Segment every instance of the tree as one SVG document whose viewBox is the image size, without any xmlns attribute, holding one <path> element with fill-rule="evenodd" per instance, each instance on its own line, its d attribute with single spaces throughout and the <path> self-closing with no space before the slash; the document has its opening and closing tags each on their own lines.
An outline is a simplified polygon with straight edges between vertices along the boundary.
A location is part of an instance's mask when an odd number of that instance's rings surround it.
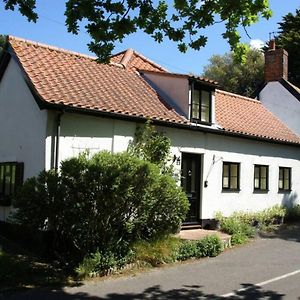
<svg viewBox="0 0 300 300">
<path fill-rule="evenodd" d="M 0 55 L 1 55 L 3 48 L 6 42 L 6 38 L 5 35 L 0 35 Z"/>
<path fill-rule="evenodd" d="M 85 27 L 92 39 L 88 46 L 91 51 L 95 53 L 101 62 L 108 61 L 114 46 L 115 41 L 122 41 L 126 36 L 135 32 L 139 29 L 150 35 L 156 42 L 162 42 L 165 37 L 177 43 L 180 52 L 186 52 L 189 47 L 198 50 L 206 44 L 207 40 L 204 30 L 208 27 L 223 22 L 226 28 L 223 36 L 229 43 L 237 55 L 241 57 L 246 51 L 245 46 L 239 44 L 240 36 L 237 30 L 239 26 L 246 27 L 258 21 L 260 16 L 267 19 L 271 16 L 268 0 L 249 0 L 239 1 L 207 0 L 203 1 L 193 0 L 181 0 L 167 1 L 161 0 L 155 3 L 150 0 L 107 0 L 103 1 L 97 0 L 67 0 L 65 13 L 67 30 L 77 35 L 79 31 L 79 24 L 84 20 Z M 7 9 L 13 10 L 17 7 L 21 13 L 30 21 L 36 22 L 38 16 L 35 11 L 36 0 L 3 0 Z"/>
<path fill-rule="evenodd" d="M 246 63 L 236 62 L 232 53 L 226 53 L 223 55 L 213 55 L 210 59 L 209 65 L 205 66 L 204 69 L 203 76 L 214 80 L 218 82 L 222 89 L 231 92 L 246 96 L 250 96 L 256 89 L 258 84 L 263 81 L 264 64 L 264 60 L 263 53 L 259 50 L 250 48 L 246 56 Z"/>
<path fill-rule="evenodd" d="M 300 88 L 300 9 L 297 9 L 294 16 L 292 13 L 290 13 L 283 17 L 283 21 L 279 23 L 279 27 L 280 33 L 276 39 L 276 43 L 278 47 L 283 48 L 288 51 L 289 57 L 288 70 L 289 68 L 289 81 L 296 85 Z"/>
</svg>

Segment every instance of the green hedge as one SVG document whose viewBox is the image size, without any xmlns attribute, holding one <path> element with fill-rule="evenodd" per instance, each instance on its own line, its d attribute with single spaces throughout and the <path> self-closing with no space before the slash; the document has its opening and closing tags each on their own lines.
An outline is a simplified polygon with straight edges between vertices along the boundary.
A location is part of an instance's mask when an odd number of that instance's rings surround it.
<svg viewBox="0 0 300 300">
<path fill-rule="evenodd" d="M 66 160 L 61 165 L 61 170 L 59 176 L 52 172 L 42 172 L 38 177 L 27 180 L 13 203 L 17 209 L 14 219 L 20 223 L 41 230 L 52 230 L 57 234 L 59 243 L 70 241 L 74 249 L 73 253 L 70 253 L 70 247 L 66 247 L 71 255 L 76 252 L 80 257 L 97 252 L 104 253 L 113 252 L 117 257 L 126 255 L 129 245 L 139 239 L 151 239 L 177 231 L 185 217 L 189 205 L 185 194 L 172 177 L 161 173 L 159 167 L 149 162 L 137 158 L 127 153 L 113 154 L 106 152 L 101 152 L 89 158 L 85 155 Z"/>
</svg>

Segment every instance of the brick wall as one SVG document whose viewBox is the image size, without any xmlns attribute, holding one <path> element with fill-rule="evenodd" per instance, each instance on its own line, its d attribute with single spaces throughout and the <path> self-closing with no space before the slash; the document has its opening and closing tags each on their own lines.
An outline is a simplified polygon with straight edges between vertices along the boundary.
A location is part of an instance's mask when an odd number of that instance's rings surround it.
<svg viewBox="0 0 300 300">
<path fill-rule="evenodd" d="M 283 78 L 288 81 L 288 52 L 283 49 L 273 49 L 276 47 L 271 47 L 265 54 L 265 80 L 266 82 L 273 81 L 278 81 L 282 78 Z"/>
</svg>

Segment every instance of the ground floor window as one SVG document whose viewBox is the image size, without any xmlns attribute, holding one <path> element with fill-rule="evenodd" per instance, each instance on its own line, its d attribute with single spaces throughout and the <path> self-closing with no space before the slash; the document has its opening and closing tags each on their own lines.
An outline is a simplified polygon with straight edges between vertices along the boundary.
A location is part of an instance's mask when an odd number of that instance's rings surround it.
<svg viewBox="0 0 300 300">
<path fill-rule="evenodd" d="M 3 163 L 0 163 L 0 204 L 5 205 L 10 205 L 11 196 L 16 192 L 17 187 L 21 185 L 23 181 L 23 175 L 24 165 L 23 163 L 13 162 L 7 162 Z"/>
<path fill-rule="evenodd" d="M 255 165 L 254 168 L 254 190 L 268 191 L 268 166 L 262 165 Z"/>
<path fill-rule="evenodd" d="M 227 162 L 223 162 L 223 168 L 222 185 L 222 189 L 225 190 L 239 190 L 240 182 L 239 178 L 240 176 L 240 165 L 239 163 Z"/>
<path fill-rule="evenodd" d="M 278 183 L 279 187 L 279 191 L 290 191 L 291 189 L 291 168 L 285 167 L 279 167 L 279 181 Z"/>
</svg>

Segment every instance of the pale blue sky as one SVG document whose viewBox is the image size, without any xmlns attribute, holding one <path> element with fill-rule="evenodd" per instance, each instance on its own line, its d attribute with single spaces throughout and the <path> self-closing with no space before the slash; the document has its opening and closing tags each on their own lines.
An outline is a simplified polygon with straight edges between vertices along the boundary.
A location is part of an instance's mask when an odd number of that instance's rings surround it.
<svg viewBox="0 0 300 300">
<path fill-rule="evenodd" d="M 0 33 L 4 34 L 8 34 L 48 44 L 86 54 L 90 54 L 86 45 L 89 41 L 89 35 L 83 31 L 78 35 L 73 35 L 68 33 L 64 25 L 65 19 L 64 15 L 65 1 L 59 0 L 37 0 L 37 11 L 39 15 L 39 19 L 36 24 L 30 23 L 17 12 L 5 11 L 3 1 L 0 1 Z M 222 54 L 230 49 L 228 45 L 221 35 L 223 31 L 222 24 L 216 24 L 215 26 L 206 30 L 205 33 L 208 37 L 208 42 L 207 46 L 199 51 L 190 50 L 184 54 L 178 52 L 176 44 L 168 41 L 158 44 L 149 37 L 141 32 L 136 33 L 125 39 L 123 43 L 117 43 L 114 53 L 130 48 L 134 49 L 173 72 L 202 74 L 203 66 L 208 65 L 208 60 L 212 54 Z M 263 20 L 248 28 L 248 32 L 252 39 L 259 39 L 267 42 L 269 37 L 269 33 L 277 30 L 277 23 L 282 20 L 282 16 L 290 12 L 295 13 L 296 8 L 300 8 L 300 0 L 270 0 L 270 5 L 273 12 L 273 16 L 269 21 Z M 242 31 L 243 42 L 250 42 L 249 38 Z"/>
</svg>

